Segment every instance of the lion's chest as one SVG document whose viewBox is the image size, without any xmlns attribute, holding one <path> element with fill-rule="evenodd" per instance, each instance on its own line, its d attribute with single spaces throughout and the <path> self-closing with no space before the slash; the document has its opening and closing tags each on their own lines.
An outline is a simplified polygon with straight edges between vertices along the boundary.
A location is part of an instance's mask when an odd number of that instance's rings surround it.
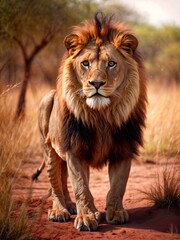
<svg viewBox="0 0 180 240">
<path fill-rule="evenodd" d="M 100 121 L 96 127 L 83 124 L 81 121 L 77 121 L 72 115 L 65 119 L 64 123 L 62 124 L 61 133 L 62 138 L 61 139 L 61 145 L 64 152 L 68 151 L 80 160 L 84 160 L 94 167 L 99 167 L 105 164 L 108 159 L 113 142 L 112 133 L 109 125 L 101 122 Z"/>
</svg>

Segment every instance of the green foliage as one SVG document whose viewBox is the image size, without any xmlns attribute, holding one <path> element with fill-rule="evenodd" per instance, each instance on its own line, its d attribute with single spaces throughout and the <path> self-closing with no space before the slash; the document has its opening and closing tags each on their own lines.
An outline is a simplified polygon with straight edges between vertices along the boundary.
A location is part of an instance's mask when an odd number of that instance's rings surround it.
<svg viewBox="0 0 180 240">
<path fill-rule="evenodd" d="M 139 14 L 131 9 L 132 8 L 129 8 L 125 5 L 121 3 L 115 4 L 111 2 L 113 1 L 107 1 L 107 5 L 103 0 L 102 4 L 100 4 L 101 8 L 102 11 L 107 14 L 113 15 L 114 18 L 121 22 L 127 23 L 131 25 L 133 25 L 141 22 L 141 18 Z"/>
<path fill-rule="evenodd" d="M 172 42 L 172 44 L 167 44 L 162 50 L 161 54 L 157 57 L 157 62 L 161 65 L 159 66 L 163 66 L 162 76 L 166 78 L 170 81 L 170 80 L 174 80 L 176 82 L 180 83 L 180 46 L 180 42 Z"/>
<path fill-rule="evenodd" d="M 159 28 L 147 25 L 139 25 L 135 27 L 135 32 L 138 37 L 139 41 L 139 45 L 142 53 L 144 57 L 148 73 L 151 77 L 162 78 L 166 80 L 169 83 L 173 81 L 180 84 L 180 75 L 179 71 L 180 67 L 180 27 L 176 26 L 163 26 Z"/>
<path fill-rule="evenodd" d="M 97 9 L 97 5 L 96 1 L 80 0 L 27 0 L 0 0 L 0 60 L 2 60 L 2 65 L 0 65 L 0 70 L 3 66 L 3 77 L 7 82 L 7 78 L 13 79 L 16 73 L 18 77 L 22 75 L 22 69 L 26 72 L 25 66 L 28 62 L 35 63 L 34 59 L 42 50 L 47 48 L 48 58 L 52 56 L 51 62 L 54 62 L 55 55 L 62 49 L 64 36 L 69 31 L 69 27 L 80 22 L 82 19 L 91 17 Z M 50 42 L 54 44 L 53 54 L 49 54 L 47 46 Z M 46 57 L 42 55 L 44 57 L 42 66 L 44 64 Z M 15 73 L 11 72 L 14 68 Z M 58 54 L 58 61 L 60 58 Z M 56 66 L 57 71 L 58 66 Z"/>
<path fill-rule="evenodd" d="M 70 1 L 42 0 L 25 0 L 1 0 L 0 7 L 0 38 L 2 43 L 6 44 L 6 47 L 9 47 L 9 41 L 15 50 L 17 44 L 21 47 L 30 49 L 27 51 L 29 51 L 39 44 L 43 40 L 48 42 L 56 36 L 64 31 L 63 26 L 64 22 L 69 23 L 69 19 L 72 19 L 72 15 L 69 8 L 66 8 Z M 23 55 L 24 54 L 28 55 L 28 53 L 23 51 Z"/>
<path fill-rule="evenodd" d="M 95 0 L 71 0 L 71 2 L 68 7 L 71 9 L 71 18 L 73 13 L 73 22 L 71 22 L 72 25 L 76 25 L 74 24 L 81 22 L 82 20 L 92 18 L 95 13 L 99 7 L 99 3 Z M 65 21 L 64 24 L 66 24 Z"/>
<path fill-rule="evenodd" d="M 35 42 L 34 36 L 40 37 L 44 36 L 48 34 L 53 35 L 60 34 L 61 36 L 68 26 L 72 25 L 79 21 L 81 21 L 82 17 L 88 17 L 95 9 L 96 5 L 88 1 L 72 0 L 30 0 L 0 0 L 0 38 L 3 39 L 11 38 L 13 40 L 14 37 L 22 38 L 26 38 L 26 42 L 28 39 L 30 43 L 32 37 Z M 83 12 L 84 16 L 79 12 Z"/>
</svg>

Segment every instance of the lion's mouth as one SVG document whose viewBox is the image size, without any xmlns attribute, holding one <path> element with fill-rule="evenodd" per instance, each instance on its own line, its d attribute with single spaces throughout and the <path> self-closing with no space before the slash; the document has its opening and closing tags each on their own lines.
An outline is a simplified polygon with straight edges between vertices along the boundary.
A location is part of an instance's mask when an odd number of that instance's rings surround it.
<svg viewBox="0 0 180 240">
<path fill-rule="evenodd" d="M 95 93 L 89 97 L 87 98 L 99 97 L 110 98 L 106 96 L 105 96 L 98 92 Z"/>
</svg>

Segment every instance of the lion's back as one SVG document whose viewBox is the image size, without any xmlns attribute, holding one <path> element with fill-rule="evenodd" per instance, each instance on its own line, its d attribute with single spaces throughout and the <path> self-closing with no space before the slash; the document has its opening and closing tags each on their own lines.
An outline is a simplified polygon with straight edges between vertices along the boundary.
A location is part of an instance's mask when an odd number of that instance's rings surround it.
<svg viewBox="0 0 180 240">
<path fill-rule="evenodd" d="M 49 129 L 49 121 L 53 106 L 54 99 L 55 93 L 56 95 L 56 90 L 52 90 L 46 94 L 43 98 L 40 103 L 39 110 L 39 117 L 38 115 L 39 126 L 40 132 L 43 138 L 45 139 L 47 136 Z"/>
</svg>

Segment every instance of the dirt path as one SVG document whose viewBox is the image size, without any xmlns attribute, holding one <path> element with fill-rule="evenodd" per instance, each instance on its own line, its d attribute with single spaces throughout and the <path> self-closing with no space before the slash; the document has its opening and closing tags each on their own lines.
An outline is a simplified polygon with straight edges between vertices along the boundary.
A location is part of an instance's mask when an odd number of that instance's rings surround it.
<svg viewBox="0 0 180 240">
<path fill-rule="evenodd" d="M 107 172 L 107 167 L 100 171 L 93 170 L 91 173 L 90 187 L 95 200 L 95 204 L 102 213 L 103 217 L 98 230 L 94 232 L 80 232 L 74 229 L 73 224 L 75 216 L 72 216 L 70 222 L 62 223 L 49 222 L 47 219 L 47 212 L 51 205 L 51 199 L 49 198 L 44 207 L 42 217 L 33 226 L 32 235 L 38 239 L 50 240 L 51 239 L 58 239 L 62 240 L 67 239 L 74 239 L 78 240 L 89 239 L 119 239 L 126 240 L 124 239 L 133 240 L 175 240 L 180 239 L 180 214 L 173 210 L 161 209 L 155 209 L 145 200 L 143 200 L 143 196 L 140 190 L 147 190 L 151 184 L 153 184 L 156 173 L 162 170 L 166 164 L 166 161 L 160 160 L 161 164 L 143 163 L 135 162 L 132 166 L 130 175 L 125 196 L 124 197 L 124 207 L 129 210 L 130 216 L 130 222 L 121 226 L 105 224 L 105 203 L 106 195 L 109 189 L 109 184 Z M 41 198 L 46 195 L 49 187 L 49 184 L 47 178 L 46 171 L 44 170 L 37 183 L 33 183 L 31 200 L 28 207 L 28 216 L 30 221 L 39 209 Z M 16 191 L 16 196 L 20 196 L 25 198 L 28 194 L 31 185 L 31 181 L 30 177 L 32 174 L 39 166 L 42 159 L 38 158 L 33 162 L 27 162 L 24 166 L 20 180 L 17 182 Z M 72 189 L 69 183 L 70 193 L 73 199 Z M 180 160 L 176 158 L 176 164 L 180 165 Z M 173 160 L 167 164 L 171 165 Z"/>
</svg>

